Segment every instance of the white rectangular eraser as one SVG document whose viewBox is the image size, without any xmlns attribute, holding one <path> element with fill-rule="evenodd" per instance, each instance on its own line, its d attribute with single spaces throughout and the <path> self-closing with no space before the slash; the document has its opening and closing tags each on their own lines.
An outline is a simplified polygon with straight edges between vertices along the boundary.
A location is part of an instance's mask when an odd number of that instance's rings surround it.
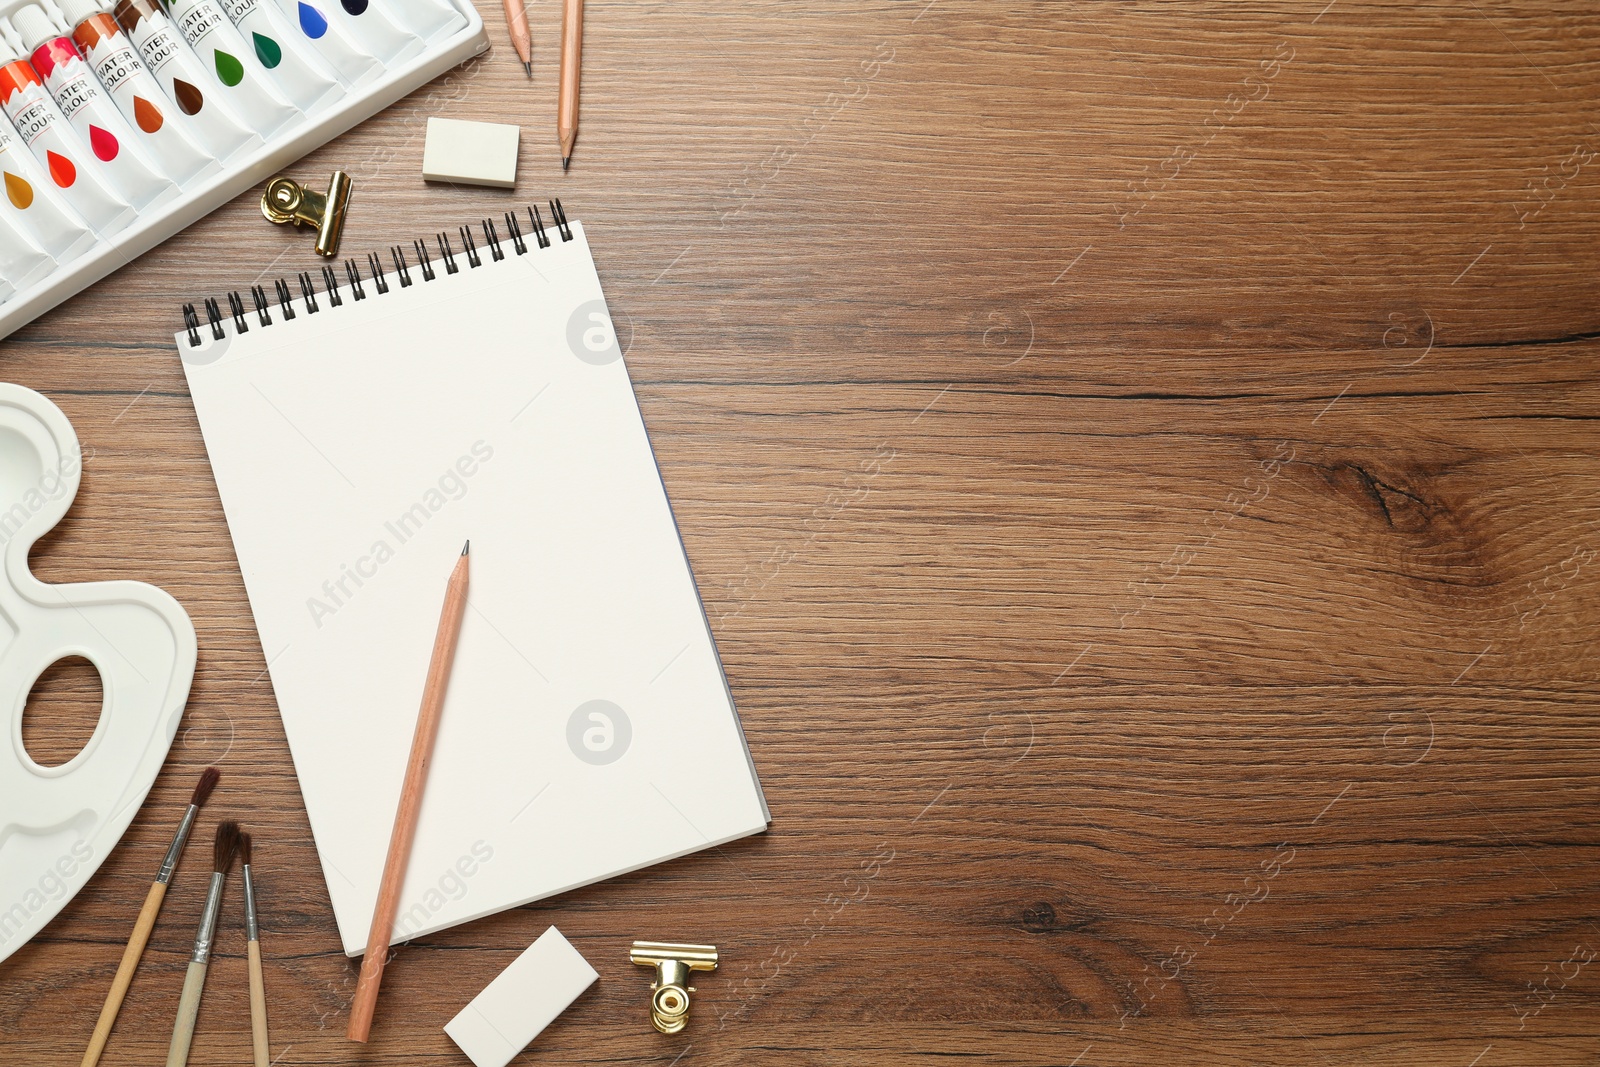
<svg viewBox="0 0 1600 1067">
<path fill-rule="evenodd" d="M 550 927 L 443 1028 L 477 1067 L 504 1067 L 598 977 L 597 973 L 555 927 Z"/>
<path fill-rule="evenodd" d="M 424 180 L 480 185 L 501 188 L 513 188 L 515 184 L 520 126 L 429 117 L 427 127 L 422 169 Z"/>
</svg>

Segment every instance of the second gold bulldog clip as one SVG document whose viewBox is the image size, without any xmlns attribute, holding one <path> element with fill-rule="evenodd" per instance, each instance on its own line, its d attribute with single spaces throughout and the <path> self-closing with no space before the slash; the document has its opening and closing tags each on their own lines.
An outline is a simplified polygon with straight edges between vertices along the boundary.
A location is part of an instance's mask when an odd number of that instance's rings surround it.
<svg viewBox="0 0 1600 1067">
<path fill-rule="evenodd" d="M 665 1034 L 677 1033 L 687 1025 L 690 1003 L 689 994 L 696 990 L 686 984 L 692 971 L 714 971 L 719 963 L 716 946 L 695 944 L 635 941 L 630 952 L 630 960 L 637 965 L 655 967 L 657 980 L 652 983 L 651 1020 L 656 1029 Z"/>
<path fill-rule="evenodd" d="M 345 172 L 339 170 L 332 173 L 327 193 L 319 194 L 286 177 L 273 178 L 267 185 L 261 199 L 261 210 L 270 222 L 310 227 L 316 230 L 315 252 L 327 258 L 336 255 L 354 184 Z"/>
</svg>

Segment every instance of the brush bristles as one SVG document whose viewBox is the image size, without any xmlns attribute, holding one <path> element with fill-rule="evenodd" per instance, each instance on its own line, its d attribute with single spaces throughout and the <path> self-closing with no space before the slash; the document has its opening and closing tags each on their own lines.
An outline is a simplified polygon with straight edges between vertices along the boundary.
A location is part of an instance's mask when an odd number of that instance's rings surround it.
<svg viewBox="0 0 1600 1067">
<path fill-rule="evenodd" d="M 225 873 L 231 868 L 240 846 L 242 833 L 239 822 L 230 820 L 220 823 L 217 829 L 214 850 L 214 872 Z"/>
<path fill-rule="evenodd" d="M 220 771 L 214 767 L 208 767 L 202 774 L 195 788 L 190 804 L 197 807 L 203 806 L 216 787 L 220 778 Z"/>
<path fill-rule="evenodd" d="M 250 833 L 241 831 L 239 837 L 239 860 L 242 865 L 247 866 L 251 865 L 252 861 L 252 839 Z"/>
</svg>

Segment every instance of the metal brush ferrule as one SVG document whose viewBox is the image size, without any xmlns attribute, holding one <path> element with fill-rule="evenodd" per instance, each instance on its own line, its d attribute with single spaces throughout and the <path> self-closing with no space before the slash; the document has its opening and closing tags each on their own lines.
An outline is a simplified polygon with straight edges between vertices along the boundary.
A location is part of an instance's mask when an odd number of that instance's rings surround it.
<svg viewBox="0 0 1600 1067">
<path fill-rule="evenodd" d="M 211 881 L 204 907 L 190 962 L 204 964 L 209 962 L 220 910 L 222 890 L 225 878 L 223 872 L 214 872 Z"/>
<path fill-rule="evenodd" d="M 251 867 L 248 863 L 242 866 L 245 919 L 247 941 L 259 941 L 256 904 Z"/>
<path fill-rule="evenodd" d="M 187 808 L 181 822 L 165 855 L 155 881 L 164 885 L 169 883 L 197 817 L 200 806 L 191 803 Z"/>
</svg>

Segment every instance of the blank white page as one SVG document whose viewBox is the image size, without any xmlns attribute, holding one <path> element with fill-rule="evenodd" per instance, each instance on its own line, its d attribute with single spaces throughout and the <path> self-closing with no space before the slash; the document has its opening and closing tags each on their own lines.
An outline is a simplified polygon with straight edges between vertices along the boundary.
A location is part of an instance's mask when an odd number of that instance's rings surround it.
<svg viewBox="0 0 1600 1067">
<path fill-rule="evenodd" d="M 457 253 L 458 272 L 426 281 L 415 264 L 409 288 L 389 271 L 387 294 L 366 280 L 363 300 L 341 285 L 342 305 L 309 314 L 300 298 L 290 322 L 274 304 L 272 324 L 239 334 L 229 318 L 220 342 L 202 325 L 200 346 L 177 340 L 251 603 L 346 952 L 364 950 L 448 574 L 470 537 L 470 594 L 393 940 L 403 940 L 766 829 L 768 815 L 609 319 L 581 224 L 572 223 L 573 239 L 517 254 L 509 241 L 499 262 L 483 247 L 479 268 Z"/>
</svg>

